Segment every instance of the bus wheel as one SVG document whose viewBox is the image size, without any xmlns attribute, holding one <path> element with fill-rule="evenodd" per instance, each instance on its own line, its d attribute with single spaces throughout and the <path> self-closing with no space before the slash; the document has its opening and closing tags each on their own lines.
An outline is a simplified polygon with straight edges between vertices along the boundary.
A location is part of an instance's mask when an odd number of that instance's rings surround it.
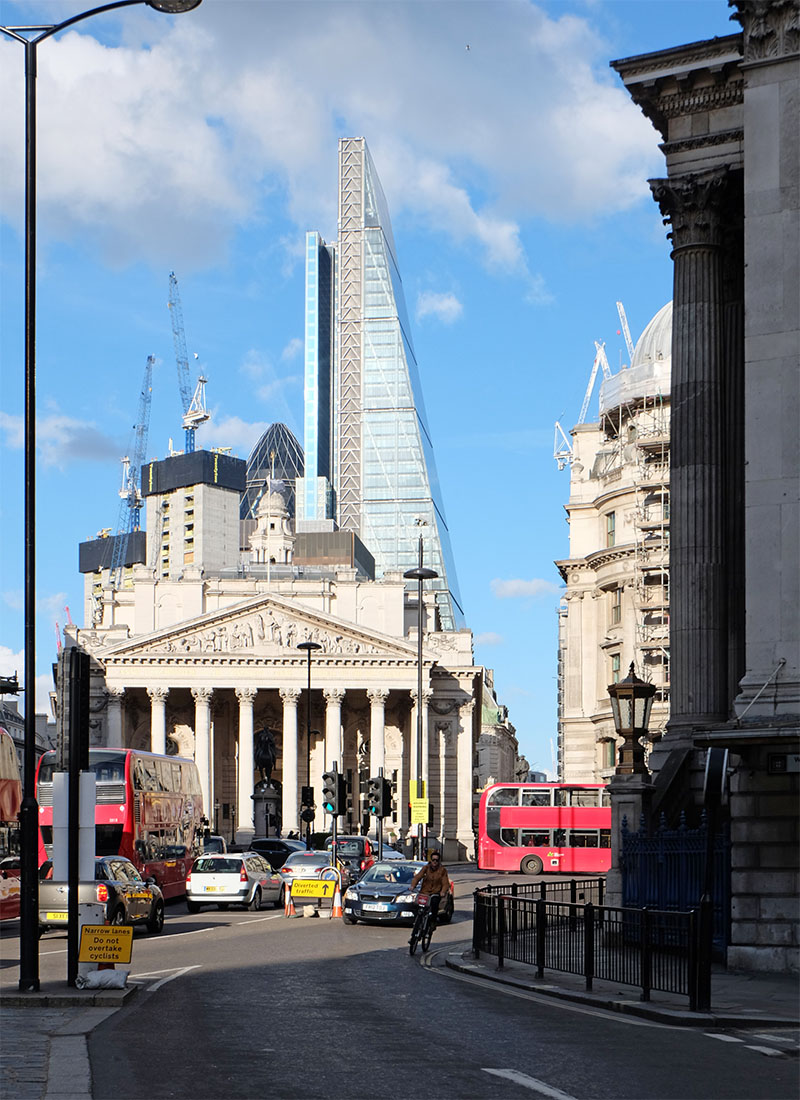
<svg viewBox="0 0 800 1100">
<path fill-rule="evenodd" d="M 522 861 L 520 869 L 522 873 L 529 875 L 540 875 L 543 871 L 543 864 L 541 859 L 536 856 L 527 856 Z"/>
</svg>

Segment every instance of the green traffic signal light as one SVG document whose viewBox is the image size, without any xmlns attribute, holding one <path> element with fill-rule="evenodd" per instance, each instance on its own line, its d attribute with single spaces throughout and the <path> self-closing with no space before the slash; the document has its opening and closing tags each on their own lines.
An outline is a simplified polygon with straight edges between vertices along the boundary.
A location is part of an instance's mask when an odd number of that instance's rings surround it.
<svg viewBox="0 0 800 1100">
<path fill-rule="evenodd" d="M 368 794 L 367 801 L 369 813 L 375 816 L 381 816 L 381 805 L 382 779 L 379 777 L 371 777 L 368 782 Z"/>
<path fill-rule="evenodd" d="M 323 810 L 328 813 L 334 814 L 339 812 L 336 805 L 338 789 L 337 782 L 337 773 L 333 771 L 323 773 L 322 780 L 322 802 Z"/>
</svg>

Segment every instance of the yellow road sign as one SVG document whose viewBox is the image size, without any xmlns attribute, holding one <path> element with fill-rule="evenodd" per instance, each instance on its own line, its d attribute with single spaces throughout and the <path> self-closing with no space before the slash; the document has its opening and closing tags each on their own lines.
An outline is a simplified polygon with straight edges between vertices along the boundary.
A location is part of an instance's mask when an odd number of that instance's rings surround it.
<svg viewBox="0 0 800 1100">
<path fill-rule="evenodd" d="M 79 951 L 79 962 L 94 963 L 131 963 L 133 928 L 129 926 L 84 925 L 81 929 L 81 935 Z"/>
<path fill-rule="evenodd" d="M 425 798 L 411 799 L 411 824 L 427 824 L 429 817 L 429 801 Z"/>
<path fill-rule="evenodd" d="M 337 884 L 335 880 L 326 879 L 300 880 L 295 879 L 291 885 L 291 895 L 293 900 L 304 898 L 332 898 Z"/>
</svg>

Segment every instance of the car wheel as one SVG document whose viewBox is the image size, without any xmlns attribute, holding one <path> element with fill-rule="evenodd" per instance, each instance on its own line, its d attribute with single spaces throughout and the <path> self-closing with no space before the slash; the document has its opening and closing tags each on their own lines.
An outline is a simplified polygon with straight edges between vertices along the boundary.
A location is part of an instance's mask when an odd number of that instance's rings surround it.
<svg viewBox="0 0 800 1100">
<path fill-rule="evenodd" d="M 537 856 L 527 856 L 522 860 L 520 869 L 523 874 L 532 875 L 537 875 L 543 873 L 543 864 L 541 859 Z"/>
<path fill-rule="evenodd" d="M 147 928 L 149 933 L 157 934 L 162 931 L 164 924 L 164 904 L 158 900 L 154 905 L 152 914 L 147 923 Z"/>
<path fill-rule="evenodd" d="M 254 893 L 253 897 L 248 906 L 249 910 L 256 912 L 261 909 L 261 904 L 262 896 L 260 888 L 257 887 Z"/>
<path fill-rule="evenodd" d="M 194 901 L 187 900 L 187 909 L 189 913 L 194 914 L 199 913 L 201 908 L 200 904 Z"/>
<path fill-rule="evenodd" d="M 117 926 L 125 924 L 125 913 L 123 907 L 117 907 L 112 914 L 109 923 Z"/>
<path fill-rule="evenodd" d="M 353 917 L 348 916 L 344 916 L 343 920 L 345 924 L 351 925 L 355 925 L 358 923 L 358 919 Z"/>
</svg>

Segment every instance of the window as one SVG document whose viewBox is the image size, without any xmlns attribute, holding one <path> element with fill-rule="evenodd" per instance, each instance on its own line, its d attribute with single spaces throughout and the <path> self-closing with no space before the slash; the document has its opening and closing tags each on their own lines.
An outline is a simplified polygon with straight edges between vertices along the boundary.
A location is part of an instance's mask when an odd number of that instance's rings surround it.
<svg viewBox="0 0 800 1100">
<path fill-rule="evenodd" d="M 615 742 L 612 740 L 607 740 L 602 743 L 602 765 L 603 769 L 607 769 L 614 768 L 616 763 Z"/>
<path fill-rule="evenodd" d="M 615 546 L 615 512 L 609 512 L 606 517 L 606 546 L 611 547 Z"/>
<path fill-rule="evenodd" d="M 571 805 L 577 807 L 596 807 L 598 804 L 598 789 L 579 789 L 571 791 Z"/>
<path fill-rule="evenodd" d="M 599 847 L 599 830 L 571 830 L 569 840 L 569 846 L 579 848 L 595 848 Z"/>
<path fill-rule="evenodd" d="M 620 624 L 622 619 L 622 587 L 617 587 L 610 593 L 611 599 L 611 624 L 616 625 Z"/>
<path fill-rule="evenodd" d="M 521 830 L 520 841 L 520 845 L 528 847 L 548 847 L 550 843 L 550 834 L 549 830 L 540 830 L 536 831 L 526 830 Z"/>
<path fill-rule="evenodd" d="M 522 790 L 522 806 L 535 806 L 539 807 L 551 805 L 551 792 L 549 789 L 537 790 Z"/>
<path fill-rule="evenodd" d="M 621 657 L 619 653 L 611 654 L 611 675 L 613 683 L 618 683 L 620 679 L 621 667 Z"/>
<path fill-rule="evenodd" d="M 487 806 L 515 806 L 519 804 L 519 788 L 501 787 L 493 791 L 489 796 Z"/>
</svg>

